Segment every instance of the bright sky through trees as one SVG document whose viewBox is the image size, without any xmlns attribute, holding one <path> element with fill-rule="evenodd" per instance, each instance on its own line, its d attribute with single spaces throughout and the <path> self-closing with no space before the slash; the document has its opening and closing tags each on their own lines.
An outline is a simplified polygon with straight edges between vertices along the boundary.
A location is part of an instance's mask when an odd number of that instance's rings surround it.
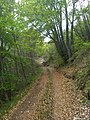
<svg viewBox="0 0 90 120">
<path fill-rule="evenodd" d="M 88 5 L 88 0 L 79 0 L 79 3 L 78 1 L 77 6 L 78 10 L 80 7 L 80 6 L 85 7 Z M 50 41 L 50 38 L 46 37 L 44 40 L 46 43 Z M 65 27 L 65 22 L 63 20 L 63 29 L 65 29 L 65 28 L 64 25 Z M 21 1 L 23 0 L 15 0 L 16 4 L 17 3 Z M 68 10 L 71 9 L 70 7 Z"/>
<path fill-rule="evenodd" d="M 22 0 L 15 0 L 16 3 L 20 2 Z"/>
<path fill-rule="evenodd" d="M 79 10 L 81 6 L 84 7 L 85 7 L 89 4 L 87 3 L 90 2 L 89 0 L 79 0 L 79 2 L 77 2 L 77 7 Z M 47 37 L 43 40 L 47 43 L 50 41 L 50 38 Z M 65 29 L 66 24 L 64 20 L 63 21 L 63 29 Z M 68 11 L 71 11 L 72 8 L 70 7 L 69 6 Z"/>
</svg>

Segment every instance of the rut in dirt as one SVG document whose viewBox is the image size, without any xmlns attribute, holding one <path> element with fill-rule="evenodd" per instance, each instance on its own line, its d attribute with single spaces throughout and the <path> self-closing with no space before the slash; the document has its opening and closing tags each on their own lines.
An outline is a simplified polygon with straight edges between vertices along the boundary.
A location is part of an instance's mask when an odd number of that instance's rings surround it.
<svg viewBox="0 0 90 120">
<path fill-rule="evenodd" d="M 39 79 L 32 87 L 28 92 L 24 99 L 22 103 L 15 107 L 16 108 L 11 111 L 13 112 L 11 112 L 5 116 L 3 120 L 89 120 L 90 114 L 89 116 L 90 110 L 90 109 L 83 109 L 83 112 L 82 110 L 78 100 L 80 99 L 80 94 L 76 91 L 73 83 L 72 80 L 65 78 L 65 77 L 62 71 L 58 72 L 53 68 L 48 67 L 44 67 L 43 70 L 44 71 L 40 78 Z"/>
</svg>

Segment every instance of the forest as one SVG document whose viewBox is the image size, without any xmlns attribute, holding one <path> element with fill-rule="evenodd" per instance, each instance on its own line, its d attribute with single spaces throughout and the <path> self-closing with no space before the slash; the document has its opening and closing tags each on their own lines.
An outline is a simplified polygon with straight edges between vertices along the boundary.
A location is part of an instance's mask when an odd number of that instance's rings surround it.
<svg viewBox="0 0 90 120">
<path fill-rule="evenodd" d="M 61 76 L 63 75 L 66 79 L 70 79 L 75 87 L 76 91 L 81 91 L 81 95 L 80 102 L 86 106 L 88 106 L 88 111 L 90 114 L 90 1 L 88 0 L 0 0 L 0 116 L 1 120 L 6 120 L 6 119 L 1 117 L 4 115 L 10 110 L 25 96 L 31 87 L 37 82 L 39 78 L 42 74 L 47 75 L 46 89 L 44 96 L 47 102 L 50 102 L 49 107 L 45 104 L 47 107 L 44 109 L 47 111 L 42 113 L 44 117 L 30 118 L 8 118 L 7 120 L 66 120 L 67 117 L 57 118 L 59 117 L 50 118 L 54 112 L 49 111 L 50 107 L 54 103 L 49 99 L 53 99 L 53 85 L 55 81 L 53 83 L 54 75 Z M 84 119 L 82 116 L 82 120 L 90 120 L 90 115 L 87 115 L 88 117 Z M 52 68 L 59 72 L 54 71 L 52 75 Z M 73 119 L 73 117 L 69 118 L 71 120 L 79 120 L 77 119 Z M 43 58 L 43 62 L 39 61 Z M 44 74 L 45 68 L 47 72 Z M 56 82 L 57 84 L 57 78 L 55 78 Z M 46 78 L 45 75 L 42 79 Z M 43 111 L 42 107 L 39 108 Z M 64 79 L 62 76 L 61 79 Z M 60 82 L 61 87 L 62 87 L 61 83 Z M 67 89 L 70 87 L 69 85 Z M 60 88 L 59 84 L 58 87 Z M 41 112 L 38 113 L 41 114 Z M 31 101 L 31 96 L 30 99 Z"/>
</svg>

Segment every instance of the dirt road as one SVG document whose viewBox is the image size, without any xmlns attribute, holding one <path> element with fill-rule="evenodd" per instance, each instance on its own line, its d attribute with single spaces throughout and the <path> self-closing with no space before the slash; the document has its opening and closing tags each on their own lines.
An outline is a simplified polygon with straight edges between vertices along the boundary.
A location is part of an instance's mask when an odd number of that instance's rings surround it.
<svg viewBox="0 0 90 120">
<path fill-rule="evenodd" d="M 73 83 L 71 79 L 65 78 L 65 77 L 62 71 L 58 72 L 55 69 L 51 68 L 43 68 L 43 72 L 44 71 L 40 78 L 32 87 L 28 92 L 26 96 L 21 100 L 22 102 L 14 107 L 3 119 L 4 120 L 89 120 L 90 114 L 89 116 L 90 110 L 87 106 L 84 106 L 80 105 L 80 103 L 81 93 L 78 91 L 76 91 Z"/>
</svg>

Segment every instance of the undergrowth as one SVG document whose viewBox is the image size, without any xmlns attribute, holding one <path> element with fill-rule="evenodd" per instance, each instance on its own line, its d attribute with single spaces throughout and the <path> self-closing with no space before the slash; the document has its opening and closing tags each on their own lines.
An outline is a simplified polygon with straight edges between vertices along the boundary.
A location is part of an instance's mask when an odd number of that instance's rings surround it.
<svg viewBox="0 0 90 120">
<path fill-rule="evenodd" d="M 74 67 L 74 69 L 72 77 L 74 80 L 76 84 L 76 88 L 82 90 L 83 93 L 86 98 L 90 100 L 90 47 L 86 47 L 88 48 L 81 49 L 81 51 L 78 51 L 73 63 Z"/>
<path fill-rule="evenodd" d="M 40 68 L 38 68 L 37 73 L 36 75 L 31 78 L 30 78 L 29 82 L 30 81 L 26 86 L 19 91 L 17 95 L 12 97 L 11 100 L 6 103 L 2 104 L 4 105 L 0 107 L 0 120 L 3 120 L 3 115 L 4 115 L 17 104 L 19 100 L 20 100 L 26 95 L 28 91 L 36 80 L 38 80 L 38 78 L 42 72 L 41 73 L 42 69 Z"/>
</svg>

